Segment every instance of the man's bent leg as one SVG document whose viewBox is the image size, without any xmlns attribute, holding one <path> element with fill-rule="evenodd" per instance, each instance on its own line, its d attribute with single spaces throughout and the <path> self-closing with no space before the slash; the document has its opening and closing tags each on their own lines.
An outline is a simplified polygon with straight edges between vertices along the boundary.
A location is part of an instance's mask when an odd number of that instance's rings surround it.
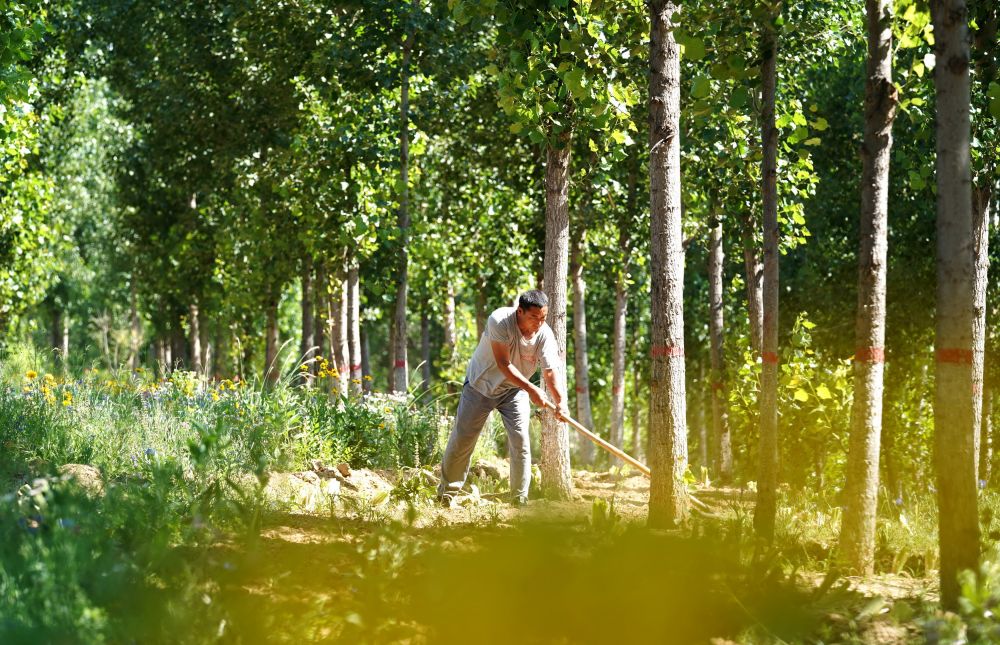
<svg viewBox="0 0 1000 645">
<path fill-rule="evenodd" d="M 519 389 L 505 396 L 497 409 L 500 413 L 507 432 L 510 462 L 510 483 L 511 493 L 514 498 L 527 499 L 531 478 L 531 462 L 529 429 L 530 411 L 530 400 L 526 391 Z"/>
<path fill-rule="evenodd" d="M 438 490 L 438 495 L 458 493 L 462 489 L 468 474 L 472 454 L 479 436 L 490 412 L 494 409 L 494 401 L 484 396 L 466 382 L 463 388 L 453 428 L 442 461 L 442 475 Z"/>
</svg>

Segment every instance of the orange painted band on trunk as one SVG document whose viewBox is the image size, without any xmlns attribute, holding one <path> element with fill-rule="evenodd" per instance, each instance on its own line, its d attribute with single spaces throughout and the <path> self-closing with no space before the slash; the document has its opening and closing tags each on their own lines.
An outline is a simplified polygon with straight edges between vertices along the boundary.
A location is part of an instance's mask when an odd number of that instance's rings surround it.
<svg viewBox="0 0 1000 645">
<path fill-rule="evenodd" d="M 964 364 L 971 365 L 973 361 L 973 351 L 968 349 L 956 348 L 944 348 L 936 350 L 936 358 L 937 362 L 941 363 Z"/>
<path fill-rule="evenodd" d="M 724 385 L 722 382 L 715 382 L 711 383 L 711 388 L 714 390 L 719 390 L 723 389 Z"/>
<path fill-rule="evenodd" d="M 615 394 L 617 394 L 621 392 L 622 390 L 622 388 L 618 386 L 613 386 L 612 391 Z"/>
<path fill-rule="evenodd" d="M 779 359 L 777 354 L 772 352 L 762 352 L 761 357 L 763 363 L 775 364 L 775 365 L 779 363 Z"/>
<path fill-rule="evenodd" d="M 583 393 L 587 391 L 587 388 L 585 387 L 579 387 L 579 386 L 575 388 L 575 389 L 577 393 Z"/>
<path fill-rule="evenodd" d="M 394 364 L 395 369 L 396 368 L 405 368 L 406 366 L 406 361 L 404 360 L 396 360 Z"/>
<path fill-rule="evenodd" d="M 860 348 L 857 348 L 853 359 L 858 362 L 879 363 L 885 363 L 885 351 L 884 347 L 864 347 Z"/>
<path fill-rule="evenodd" d="M 360 365 L 350 365 L 352 366 L 350 368 L 352 372 L 361 371 L 362 369 L 362 365 L 358 364 Z"/>
<path fill-rule="evenodd" d="M 676 346 L 668 345 L 666 346 L 653 346 L 651 349 L 651 355 L 654 357 L 684 357 L 684 350 L 683 346 Z"/>
</svg>

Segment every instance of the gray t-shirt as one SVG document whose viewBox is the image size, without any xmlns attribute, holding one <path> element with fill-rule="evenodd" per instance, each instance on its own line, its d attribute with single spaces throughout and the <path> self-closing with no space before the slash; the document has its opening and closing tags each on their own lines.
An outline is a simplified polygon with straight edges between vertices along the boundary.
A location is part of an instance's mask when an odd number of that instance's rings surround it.
<svg viewBox="0 0 1000 645">
<path fill-rule="evenodd" d="M 497 397 L 518 386 L 507 379 L 497 365 L 492 349 L 492 341 L 506 344 L 509 350 L 511 363 L 528 379 L 532 376 L 539 365 L 544 369 L 555 368 L 558 364 L 558 354 L 554 335 L 547 323 L 543 323 L 537 332 L 530 338 L 524 338 L 517 326 L 516 317 L 516 307 L 505 307 L 496 310 L 489 316 L 485 331 L 468 365 L 465 379 L 480 393 L 489 397 Z"/>
</svg>

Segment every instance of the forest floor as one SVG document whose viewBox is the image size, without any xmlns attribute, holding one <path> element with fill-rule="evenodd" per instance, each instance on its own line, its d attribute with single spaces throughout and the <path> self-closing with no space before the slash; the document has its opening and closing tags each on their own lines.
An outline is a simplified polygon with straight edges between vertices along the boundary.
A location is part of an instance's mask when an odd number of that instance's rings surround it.
<svg viewBox="0 0 1000 645">
<path fill-rule="evenodd" d="M 243 642 L 253 642 L 252 634 L 269 634 L 259 642 L 314 642 L 352 640 L 375 642 L 509 642 L 511 626 L 500 620 L 492 631 L 489 621 L 508 615 L 510 602 L 552 602 L 552 594 L 566 594 L 584 559 L 591 570 L 604 568 L 607 588 L 584 592 L 583 598 L 652 591 L 655 581 L 640 569 L 637 580 L 629 581 L 626 570 L 635 562 L 589 560 L 610 534 L 644 524 L 649 489 L 648 480 L 636 473 L 574 471 L 575 500 L 557 502 L 535 499 L 522 509 L 474 492 L 445 509 L 425 499 L 417 505 L 401 503 L 390 491 L 397 486 L 393 473 L 357 470 L 337 479 L 354 487 L 341 489 L 344 498 L 326 505 L 312 501 L 265 514 L 259 539 L 250 549 L 221 547 L 216 554 L 224 574 L 216 577 L 222 601 L 227 603 Z M 716 629 L 689 625 L 669 634 L 666 642 L 854 642 L 884 645 L 921 640 L 921 630 L 913 618 L 937 598 L 933 580 L 886 574 L 865 578 L 831 578 L 822 570 L 799 566 L 782 580 L 796 588 L 773 593 L 786 604 L 773 607 L 760 597 L 761 609 L 751 609 L 746 597 L 773 595 L 761 588 L 732 593 L 734 611 L 744 614 L 730 626 L 722 619 Z M 692 598 L 712 598 L 694 608 L 717 622 L 719 614 L 703 607 L 718 600 L 703 580 L 723 578 L 713 568 L 728 555 L 680 546 L 680 564 L 709 569 L 686 582 L 682 573 L 673 592 L 683 600 L 687 583 Z M 752 510 L 752 494 L 741 489 L 694 487 L 698 515 L 709 525 Z M 567 642 L 597 642 L 606 637 L 594 631 L 544 633 L 545 625 L 528 642 L 567 638 Z M 648 626 L 633 632 L 611 630 L 606 636 L 639 642 L 658 640 Z M 763 616 L 780 613 L 793 604 L 810 607 L 797 624 Z M 551 559 L 572 551 L 577 567 L 547 570 Z M 506 477 L 505 463 L 498 460 L 476 466 L 495 476 Z M 699 536 L 676 532 L 670 549 Z M 598 631 L 622 618 L 610 615 L 595 624 Z M 737 635 L 749 623 L 758 636 L 747 639 Z M 566 607 L 569 616 L 586 608 Z M 431 480 L 428 470 L 412 474 Z M 563 544 L 565 551 L 552 550 L 552 543 Z M 553 529 L 573 538 L 554 537 Z M 432 604 L 444 597 L 444 606 Z"/>
</svg>

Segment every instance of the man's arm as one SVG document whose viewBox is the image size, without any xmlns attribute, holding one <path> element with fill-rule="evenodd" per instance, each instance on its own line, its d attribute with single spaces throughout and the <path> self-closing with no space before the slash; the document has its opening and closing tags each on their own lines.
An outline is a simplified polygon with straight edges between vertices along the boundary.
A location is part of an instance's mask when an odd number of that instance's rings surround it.
<svg viewBox="0 0 1000 645">
<path fill-rule="evenodd" d="M 531 400 L 536 406 L 545 407 L 549 401 L 545 394 L 541 389 L 530 382 L 511 362 L 508 348 L 506 344 L 495 341 L 491 341 L 491 346 L 497 366 L 507 379 L 522 389 L 527 391 Z"/>
</svg>

